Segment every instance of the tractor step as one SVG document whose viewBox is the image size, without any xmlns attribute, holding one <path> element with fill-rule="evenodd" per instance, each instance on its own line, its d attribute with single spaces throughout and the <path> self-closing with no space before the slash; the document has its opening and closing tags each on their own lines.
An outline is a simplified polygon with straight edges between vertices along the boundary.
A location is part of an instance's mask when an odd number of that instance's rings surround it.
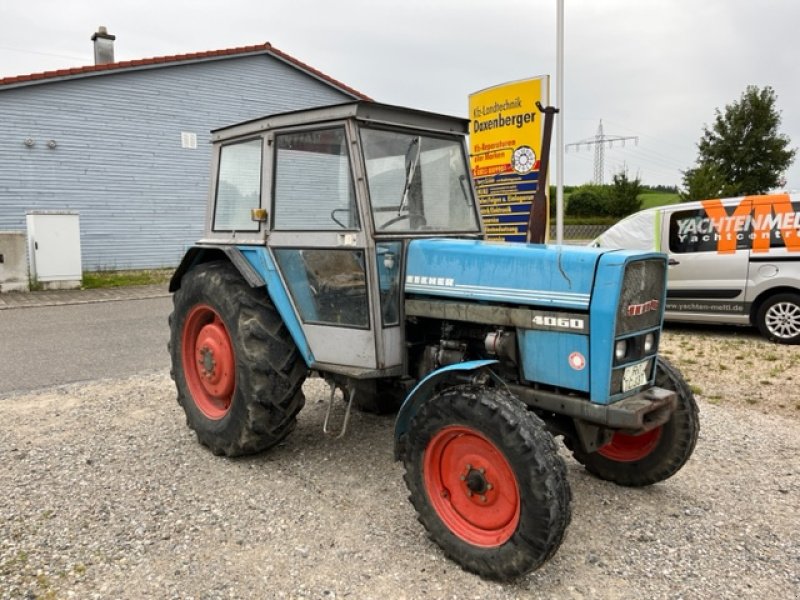
<svg viewBox="0 0 800 600">
<path fill-rule="evenodd" d="M 327 435 L 335 436 L 335 439 L 340 439 L 345 435 L 349 421 L 354 397 L 356 392 L 355 387 L 350 389 L 346 407 L 340 431 L 338 433 L 331 431 L 330 424 L 335 398 L 337 388 L 342 390 L 343 396 L 347 396 L 347 389 L 341 387 L 334 382 L 330 382 L 331 394 L 329 400 L 325 418 L 323 425 L 323 433 Z"/>
</svg>

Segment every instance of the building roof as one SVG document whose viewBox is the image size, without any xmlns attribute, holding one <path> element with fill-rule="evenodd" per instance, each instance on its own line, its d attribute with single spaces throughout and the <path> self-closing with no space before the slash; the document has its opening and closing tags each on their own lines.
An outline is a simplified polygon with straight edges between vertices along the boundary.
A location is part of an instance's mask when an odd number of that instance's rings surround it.
<svg viewBox="0 0 800 600">
<path fill-rule="evenodd" d="M 110 63 L 63 69 L 23 75 L 0 78 L 0 91 L 4 87 L 18 87 L 54 81 L 130 71 L 148 68 L 155 68 L 189 63 L 223 59 L 248 55 L 267 54 L 305 72 L 313 77 L 330 85 L 358 99 L 371 100 L 368 96 L 327 75 L 305 63 L 279 50 L 268 42 L 263 44 L 209 51 L 114 62 Z"/>
</svg>

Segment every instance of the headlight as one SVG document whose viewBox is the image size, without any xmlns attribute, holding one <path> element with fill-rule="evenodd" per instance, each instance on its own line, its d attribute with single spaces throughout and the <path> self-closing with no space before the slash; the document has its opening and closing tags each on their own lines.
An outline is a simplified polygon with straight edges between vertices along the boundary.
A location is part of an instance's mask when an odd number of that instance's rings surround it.
<svg viewBox="0 0 800 600">
<path fill-rule="evenodd" d="M 624 359 L 627 353 L 627 340 L 618 340 L 615 345 L 615 357 L 618 362 Z"/>
<path fill-rule="evenodd" d="M 653 349 L 655 345 L 655 337 L 653 333 L 649 333 L 645 336 L 644 343 L 644 350 L 645 354 L 649 354 Z"/>
</svg>

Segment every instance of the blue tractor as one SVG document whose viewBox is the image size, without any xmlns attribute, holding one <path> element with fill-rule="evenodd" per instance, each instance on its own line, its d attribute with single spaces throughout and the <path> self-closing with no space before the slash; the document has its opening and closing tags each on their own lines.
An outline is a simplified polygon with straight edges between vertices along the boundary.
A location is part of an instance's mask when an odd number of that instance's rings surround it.
<svg viewBox="0 0 800 600">
<path fill-rule="evenodd" d="M 355 102 L 269 116 L 213 131 L 212 178 L 204 238 L 188 251 L 169 285 L 174 294 L 170 349 L 178 400 L 200 442 L 217 455 L 235 456 L 264 451 L 289 435 L 304 404 L 303 381 L 312 373 L 331 384 L 331 406 L 340 389 L 347 404 L 337 409 L 343 434 L 352 407 L 373 412 L 397 412 L 394 453 L 405 465 L 405 480 L 420 521 L 444 552 L 465 568 L 488 578 L 510 580 L 542 565 L 560 546 L 570 519 L 571 491 L 555 439 L 560 436 L 577 461 L 595 476 L 627 486 L 645 486 L 671 477 L 693 453 L 699 427 L 696 401 L 680 373 L 658 354 L 665 296 L 666 257 L 661 254 L 579 247 L 486 243 L 468 167 L 466 120 L 370 102 Z"/>
</svg>

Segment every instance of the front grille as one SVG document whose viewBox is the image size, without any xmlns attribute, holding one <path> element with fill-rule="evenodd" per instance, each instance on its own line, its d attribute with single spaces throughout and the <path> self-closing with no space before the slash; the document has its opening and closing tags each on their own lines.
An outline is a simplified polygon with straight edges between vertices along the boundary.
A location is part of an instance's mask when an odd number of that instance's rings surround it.
<svg viewBox="0 0 800 600">
<path fill-rule="evenodd" d="M 664 308 L 663 304 L 664 290 L 666 283 L 666 262 L 662 259 L 650 259 L 631 262 L 626 266 L 617 314 L 617 321 L 616 332 L 617 336 L 659 326 L 661 321 Z"/>
</svg>

